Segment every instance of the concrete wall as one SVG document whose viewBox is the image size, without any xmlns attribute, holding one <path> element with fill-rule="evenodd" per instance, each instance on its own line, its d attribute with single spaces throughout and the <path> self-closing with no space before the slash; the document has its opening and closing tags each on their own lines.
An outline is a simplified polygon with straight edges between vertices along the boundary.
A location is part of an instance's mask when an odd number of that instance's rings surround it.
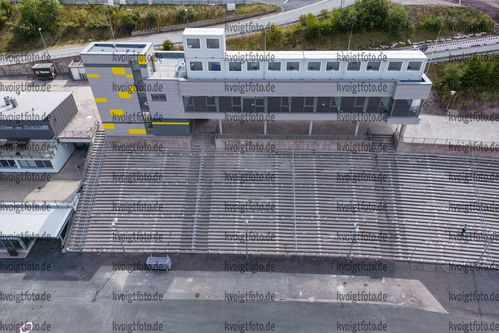
<svg viewBox="0 0 499 333">
<path fill-rule="evenodd" d="M 30 68 L 36 64 L 36 62 L 31 62 L 29 63 L 2 65 L 0 67 L 0 76 L 26 75 L 33 76 L 33 70 Z M 56 69 L 57 73 L 70 73 L 69 66 L 73 60 L 79 60 L 79 57 L 75 56 L 67 56 L 69 57 L 55 58 L 51 58 L 50 60 L 54 65 Z"/>
<path fill-rule="evenodd" d="M 163 27 L 158 27 L 150 29 L 134 31 L 132 32 L 132 36 L 136 36 L 143 35 L 180 30 L 182 30 L 188 27 L 191 28 L 208 26 L 220 24 L 226 22 L 237 21 L 257 16 L 266 15 L 275 12 L 274 10 L 267 10 L 267 11 L 256 13 L 252 13 L 243 15 L 224 18 L 215 19 L 199 21 L 193 22 L 188 24 L 182 24 Z M 182 1 L 172 2 L 173 3 L 182 3 Z M 230 1 L 232 3 L 239 1 Z"/>
<path fill-rule="evenodd" d="M 216 148 L 224 150 L 228 152 L 235 152 L 237 148 L 243 148 L 244 151 L 249 153 L 262 152 L 300 150 L 336 151 L 343 151 L 348 148 L 351 151 L 365 152 L 372 148 L 371 143 L 367 140 L 338 140 L 298 139 L 294 140 L 282 139 L 261 139 L 257 138 L 253 139 L 222 138 L 225 136 L 217 136 L 215 140 Z M 263 146 L 263 151 L 259 150 Z"/>
<path fill-rule="evenodd" d="M 54 170 L 50 172 L 58 173 L 63 167 L 74 151 L 75 149 L 72 143 L 60 143 L 58 146 L 54 159 L 52 160 L 52 164 L 54 168 Z"/>
<path fill-rule="evenodd" d="M 106 139 L 108 146 L 108 150 L 113 151 L 123 151 L 125 152 L 131 150 L 136 151 L 140 150 L 145 144 L 149 148 L 155 149 L 155 148 L 159 149 L 159 145 L 162 145 L 161 151 L 167 148 L 170 149 L 191 149 L 191 137 L 141 137 L 119 136 L 107 136 Z M 126 148 L 128 147 L 133 147 L 130 149 Z"/>
<path fill-rule="evenodd" d="M 397 153 L 415 153 L 419 154 L 442 155 L 465 157 L 470 157 L 471 155 L 470 151 L 463 146 L 456 147 L 455 145 L 435 144 L 407 143 L 403 142 L 399 142 L 397 146 Z M 499 159 L 499 142 L 494 143 L 494 147 L 498 147 L 492 151 L 480 151 L 474 150 L 473 153 L 475 158 L 484 158 Z"/>
</svg>

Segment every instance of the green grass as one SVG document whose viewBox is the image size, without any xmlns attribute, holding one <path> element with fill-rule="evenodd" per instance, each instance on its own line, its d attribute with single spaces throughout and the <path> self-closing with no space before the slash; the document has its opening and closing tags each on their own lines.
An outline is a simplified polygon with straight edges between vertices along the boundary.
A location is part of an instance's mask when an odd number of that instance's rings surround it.
<svg viewBox="0 0 499 333">
<path fill-rule="evenodd" d="M 186 23 L 185 15 L 177 15 L 186 8 L 190 11 L 189 22 L 226 17 L 227 13 L 226 5 L 190 5 L 186 6 L 174 5 L 128 5 L 113 9 L 110 15 L 116 38 L 123 38 L 131 35 L 131 30 L 123 29 L 123 16 L 129 8 L 132 14 L 137 16 L 135 30 L 148 29 Z M 106 11 L 108 5 L 63 5 L 59 26 L 52 32 L 44 32 L 43 35 L 49 47 L 77 44 L 83 44 L 98 40 L 108 40 L 112 39 Z M 20 52 L 44 48 L 40 38 L 35 37 L 29 41 L 19 38 L 11 31 L 19 19 L 19 13 L 15 7 L 12 17 L 0 34 L 0 52 Z M 236 16 L 251 13 L 258 13 L 272 9 L 279 9 L 275 6 L 263 4 L 236 5 Z"/>
</svg>

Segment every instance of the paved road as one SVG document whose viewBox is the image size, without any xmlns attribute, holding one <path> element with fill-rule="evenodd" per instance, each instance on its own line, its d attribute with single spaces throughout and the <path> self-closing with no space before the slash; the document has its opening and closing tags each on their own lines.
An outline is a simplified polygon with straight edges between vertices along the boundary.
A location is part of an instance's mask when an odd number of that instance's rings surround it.
<svg viewBox="0 0 499 333">
<path fill-rule="evenodd" d="M 388 333 L 448 332 L 450 324 L 497 321 L 499 303 L 488 301 L 453 301 L 449 295 L 476 291 L 486 293 L 498 292 L 499 272 L 457 272 L 445 266 L 399 263 L 387 261 L 362 262 L 347 266 L 345 260 L 291 257 L 287 258 L 249 258 L 257 269 L 243 266 L 245 258 L 230 256 L 173 255 L 173 270 L 168 273 L 143 271 L 141 266 L 147 255 L 126 258 L 122 255 L 60 254 L 58 241 L 43 241 L 36 244 L 32 254 L 25 260 L 9 259 L 0 261 L 0 332 L 13 332 L 7 325 L 29 321 L 38 325 L 51 324 L 50 332 L 103 332 L 124 331 L 123 327 L 137 321 L 153 324 L 150 331 L 165 332 L 211 332 L 236 331 L 233 327 L 250 321 L 273 325 L 275 332 L 352 332 L 351 325 L 363 321 L 383 326 Z M 378 294 L 380 290 L 392 301 L 369 304 L 348 300 L 336 301 L 337 291 L 352 293 L 363 290 Z M 272 301 L 230 301 L 225 299 L 226 295 L 250 290 L 264 294 L 270 293 L 278 296 Z M 18 295 L 24 291 L 51 298 L 45 301 L 6 301 L 5 296 Z M 40 271 L 26 271 L 39 264 Z M 239 264 L 238 270 L 251 270 L 240 273 L 232 269 Z M 152 297 L 151 301 L 141 300 L 141 297 Z M 148 332 L 144 329 L 134 330 L 130 332 Z M 132 295 L 140 290 L 142 296 Z"/>
<path fill-rule="evenodd" d="M 339 8 L 341 4 L 341 0 L 324 0 L 316 2 L 313 0 L 265 0 L 262 2 L 277 4 L 283 6 L 284 11 L 276 15 L 272 15 L 235 22 L 231 22 L 230 25 L 239 24 L 244 25 L 248 23 L 256 25 L 266 26 L 270 23 L 274 23 L 280 25 L 290 24 L 298 21 L 299 15 L 311 13 L 315 15 L 319 14 L 321 10 L 325 9 L 330 11 L 334 8 Z M 138 41 L 142 42 L 145 40 L 152 43 L 156 46 L 162 45 L 163 41 L 168 39 L 175 43 L 181 43 L 182 30 L 165 33 L 154 34 L 143 36 L 119 39 L 117 40 L 131 42 Z M 74 55 L 76 55 L 89 44 L 82 44 L 84 45 L 50 49 L 49 51 L 52 58 Z M 436 4 L 435 1 L 439 4 L 453 4 L 442 0 L 394 0 L 394 2 L 406 5 L 411 4 Z M 471 49 L 464 49 L 459 54 L 463 52 L 467 52 L 471 53 L 493 49 L 498 49 L 497 45 L 491 46 L 482 46 Z M 355 0 L 343 0 L 343 6 L 349 6 L 354 4 Z M 448 51 L 444 52 L 435 52 L 434 57 L 438 57 L 448 55 Z M 226 31 L 226 36 L 230 36 L 239 35 L 240 33 Z M 39 52 L 35 52 L 32 54 L 40 57 L 45 54 L 44 50 Z M 0 65 L 6 61 L 0 57 Z M 224 25 L 216 25 L 215 27 L 224 27 Z"/>
</svg>

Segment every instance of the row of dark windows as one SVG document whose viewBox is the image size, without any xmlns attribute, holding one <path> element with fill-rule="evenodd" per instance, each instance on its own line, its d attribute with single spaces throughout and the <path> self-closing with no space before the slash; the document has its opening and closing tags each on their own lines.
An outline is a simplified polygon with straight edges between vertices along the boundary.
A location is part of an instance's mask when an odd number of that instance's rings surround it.
<svg viewBox="0 0 499 333">
<path fill-rule="evenodd" d="M 322 62 L 318 61 L 311 61 L 307 63 L 307 71 L 321 71 L 322 66 Z M 292 61 L 288 61 L 286 64 L 286 71 L 300 71 L 300 62 Z M 189 61 L 190 71 L 203 71 L 203 63 L 200 61 Z M 403 62 L 399 61 L 391 61 L 388 66 L 388 71 L 401 71 Z M 420 71 L 423 62 L 409 62 L 405 71 Z M 274 61 L 272 62 L 268 62 L 267 69 L 269 71 L 281 71 L 281 61 Z M 217 61 L 208 61 L 208 71 L 221 71 L 221 62 Z M 326 62 L 325 69 L 327 71 L 339 71 L 340 66 L 340 62 Z M 246 71 L 260 71 L 260 62 L 246 62 Z M 380 71 L 381 62 L 367 62 L 366 71 Z M 347 71 L 360 71 L 362 62 L 348 62 Z M 242 71 L 242 62 L 229 62 L 229 71 Z"/>
<path fill-rule="evenodd" d="M 388 114 L 397 117 L 414 117 L 419 115 L 419 109 L 421 104 L 421 100 L 394 100 L 390 97 L 257 97 L 221 96 L 217 97 L 207 96 L 185 96 L 183 99 L 185 112 L 223 112 L 238 113 L 242 112 L 271 113 L 365 113 Z"/>
<path fill-rule="evenodd" d="M 17 160 L 19 164 L 22 169 L 48 168 L 53 168 L 53 166 L 51 162 L 47 160 Z M 15 160 L 0 160 L 0 168 L 18 168 L 15 162 Z"/>
</svg>

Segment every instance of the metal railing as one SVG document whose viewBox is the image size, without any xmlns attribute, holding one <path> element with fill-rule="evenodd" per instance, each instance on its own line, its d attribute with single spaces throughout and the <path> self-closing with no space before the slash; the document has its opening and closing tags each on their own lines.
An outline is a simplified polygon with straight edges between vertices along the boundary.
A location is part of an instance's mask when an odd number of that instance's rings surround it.
<svg viewBox="0 0 499 333">
<path fill-rule="evenodd" d="M 360 135 L 356 136 L 350 135 L 324 135 L 292 134 L 227 134 L 217 134 L 215 135 L 215 139 L 239 139 L 243 140 L 258 139 L 281 140 L 328 140 L 339 141 L 356 140 L 371 141 L 370 137 L 367 135 Z"/>
<path fill-rule="evenodd" d="M 482 146 L 486 145 L 490 146 L 495 144 L 498 148 L 497 149 L 499 152 L 499 142 L 483 141 L 477 141 L 457 139 L 432 138 L 418 137 L 410 137 L 404 136 L 402 142 L 407 143 L 433 144 L 438 144 L 447 145 L 445 144 L 454 145 L 470 145 L 476 147 L 481 144 Z"/>
<path fill-rule="evenodd" d="M 92 138 L 93 134 L 97 131 L 97 127 L 90 127 L 85 131 L 72 131 L 74 130 L 63 131 L 60 133 L 59 138 Z"/>
</svg>

